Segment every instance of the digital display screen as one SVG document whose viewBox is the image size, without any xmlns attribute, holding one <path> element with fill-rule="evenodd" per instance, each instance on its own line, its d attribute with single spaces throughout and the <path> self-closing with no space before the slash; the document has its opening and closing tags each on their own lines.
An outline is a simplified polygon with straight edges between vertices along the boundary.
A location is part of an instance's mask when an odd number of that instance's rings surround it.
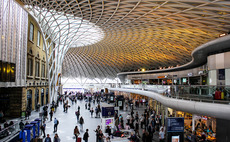
<svg viewBox="0 0 230 142">
<path fill-rule="evenodd" d="M 172 136 L 172 142 L 180 142 L 180 138 L 179 135 L 177 136 Z"/>
<path fill-rule="evenodd" d="M 107 125 L 112 125 L 113 123 L 113 119 L 108 119 L 104 122 L 107 122 L 105 123 L 107 127 Z"/>
<path fill-rule="evenodd" d="M 167 121 L 168 128 L 168 132 L 184 132 L 184 118 L 182 117 L 179 117 L 175 118 L 168 118 Z"/>
</svg>

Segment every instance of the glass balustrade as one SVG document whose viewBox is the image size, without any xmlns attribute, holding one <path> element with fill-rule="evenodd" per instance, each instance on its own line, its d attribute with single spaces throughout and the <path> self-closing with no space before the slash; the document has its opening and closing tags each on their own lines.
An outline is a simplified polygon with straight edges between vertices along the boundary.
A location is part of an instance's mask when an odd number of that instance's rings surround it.
<svg viewBox="0 0 230 142">
<path fill-rule="evenodd" d="M 5 141 L 5 140 L 10 138 L 20 131 L 19 124 L 20 123 L 15 123 L 10 125 L 9 124 L 6 128 L 2 128 L 2 130 L 0 132 L 0 141 Z"/>
<path fill-rule="evenodd" d="M 149 85 L 141 84 L 139 85 L 121 85 L 121 88 L 128 89 L 137 89 L 141 90 L 150 91 L 169 97 L 180 99 L 195 101 L 209 102 L 213 103 L 217 103 L 230 104 L 230 86 L 222 85 L 212 86 L 214 85 Z M 216 91 L 219 91 L 220 95 L 220 98 L 217 99 L 215 96 Z"/>
</svg>

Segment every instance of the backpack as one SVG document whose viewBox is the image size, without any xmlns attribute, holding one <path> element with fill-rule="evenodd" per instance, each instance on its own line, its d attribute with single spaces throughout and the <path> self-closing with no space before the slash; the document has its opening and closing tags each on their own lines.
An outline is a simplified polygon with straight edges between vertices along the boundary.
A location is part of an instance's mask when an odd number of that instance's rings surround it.
<svg viewBox="0 0 230 142">
<path fill-rule="evenodd" d="M 57 124 L 58 126 L 59 122 L 57 119 Z"/>
<path fill-rule="evenodd" d="M 80 119 L 80 124 L 83 124 L 83 119 Z"/>
<path fill-rule="evenodd" d="M 83 140 L 86 140 L 87 139 L 86 132 L 83 137 Z"/>
</svg>

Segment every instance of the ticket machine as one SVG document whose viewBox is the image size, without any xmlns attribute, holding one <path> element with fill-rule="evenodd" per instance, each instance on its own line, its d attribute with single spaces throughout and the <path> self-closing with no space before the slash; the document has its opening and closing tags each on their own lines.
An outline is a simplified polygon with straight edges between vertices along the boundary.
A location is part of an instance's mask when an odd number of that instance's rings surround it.
<svg viewBox="0 0 230 142">
<path fill-rule="evenodd" d="M 42 124 L 41 125 L 42 119 L 38 118 L 34 120 L 38 122 L 37 124 L 38 126 L 37 132 L 38 132 L 37 136 L 40 136 L 40 127 Z"/>
<path fill-rule="evenodd" d="M 29 123 L 33 125 L 33 131 L 32 129 L 33 134 L 33 138 L 35 138 L 39 136 L 38 130 L 39 132 L 38 127 L 38 121 L 31 121 L 33 122 Z"/>
<path fill-rule="evenodd" d="M 33 136 L 32 130 L 33 128 L 33 124 L 28 124 L 28 126 L 27 124 L 23 130 L 25 131 L 23 131 L 25 134 L 25 138 L 24 136 L 23 142 L 30 142 L 32 138 Z M 32 137 L 31 136 L 32 134 Z"/>
</svg>

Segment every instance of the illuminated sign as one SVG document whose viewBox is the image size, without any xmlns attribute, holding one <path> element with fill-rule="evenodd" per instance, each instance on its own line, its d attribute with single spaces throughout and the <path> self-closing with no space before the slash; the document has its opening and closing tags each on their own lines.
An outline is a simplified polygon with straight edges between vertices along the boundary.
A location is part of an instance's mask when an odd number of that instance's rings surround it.
<svg viewBox="0 0 230 142">
<path fill-rule="evenodd" d="M 167 76 L 158 76 L 159 79 L 163 78 L 167 78 Z"/>
</svg>

